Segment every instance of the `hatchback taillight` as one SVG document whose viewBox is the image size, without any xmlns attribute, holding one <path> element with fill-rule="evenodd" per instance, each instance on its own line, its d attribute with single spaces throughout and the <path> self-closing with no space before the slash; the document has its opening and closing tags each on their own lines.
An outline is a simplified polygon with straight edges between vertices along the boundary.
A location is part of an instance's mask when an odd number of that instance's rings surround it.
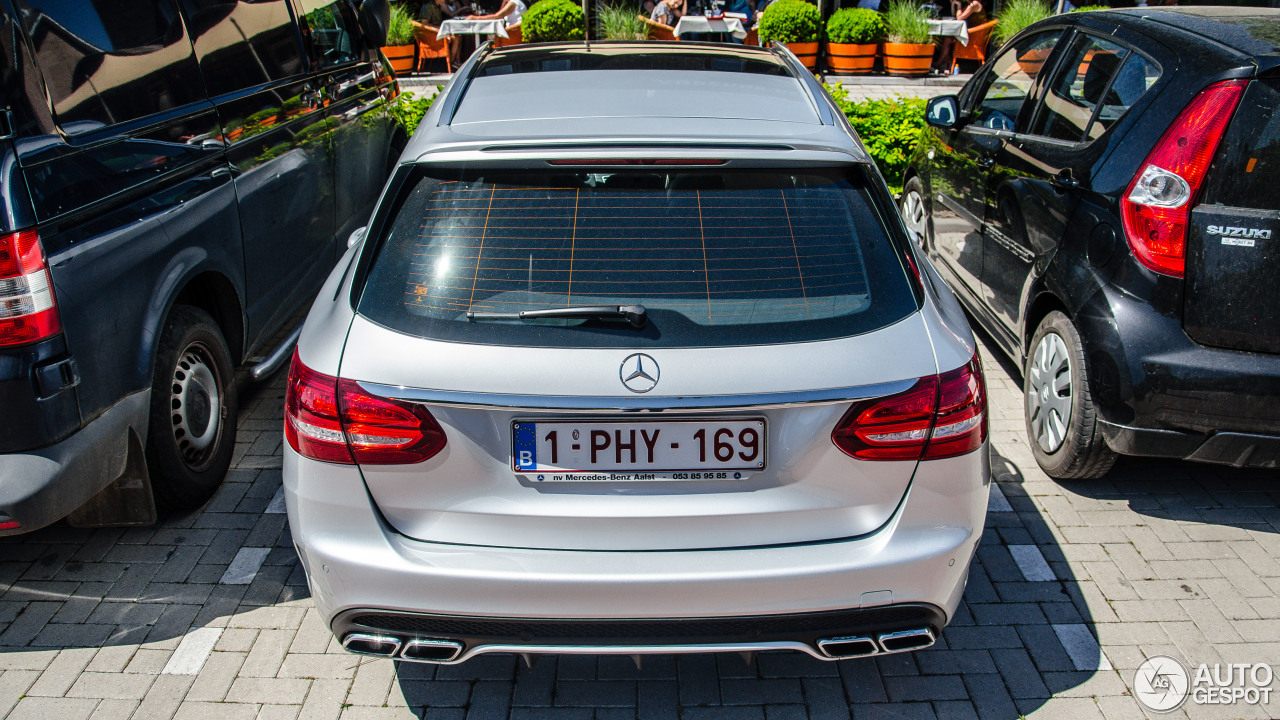
<svg viewBox="0 0 1280 720">
<path fill-rule="evenodd" d="M 0 347 L 19 345 L 37 341 L 56 335 L 61 329 L 51 280 L 36 230 L 27 230 L 0 237 Z"/>
<path fill-rule="evenodd" d="M 902 460 L 941 459 L 965 454 L 980 448 L 987 434 L 986 396 L 980 362 L 976 354 L 969 363 L 953 371 L 920 379 L 909 389 L 896 395 L 856 403 L 845 414 L 832 434 L 833 442 L 848 455 L 863 460 Z"/>
<path fill-rule="evenodd" d="M 445 434 L 428 410 L 420 405 L 369 395 L 354 381 L 336 378 L 316 372 L 303 364 L 295 350 L 286 389 L 285 410 L 285 435 L 291 447 L 304 457 L 327 462 L 345 464 L 411 464 L 423 462 L 440 452 L 446 445 Z"/>
<path fill-rule="evenodd" d="M 1212 84 L 1197 95 L 1162 136 L 1127 189 L 1121 207 L 1126 239 L 1135 256 L 1141 264 L 1156 272 L 1182 278 L 1185 268 L 1186 240 L 1191 210 L 1203 180 L 1231 117 L 1247 84 L 1247 80 L 1230 80 Z"/>
</svg>

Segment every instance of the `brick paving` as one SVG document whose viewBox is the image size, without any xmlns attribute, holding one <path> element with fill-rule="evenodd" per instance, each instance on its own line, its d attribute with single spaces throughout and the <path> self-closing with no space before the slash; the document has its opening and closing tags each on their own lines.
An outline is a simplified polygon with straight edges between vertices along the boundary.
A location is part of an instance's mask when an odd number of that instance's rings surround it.
<svg viewBox="0 0 1280 720">
<path fill-rule="evenodd" d="M 1122 460 L 1108 478 L 1092 483 L 1057 483 L 1040 474 L 1024 442 L 1016 369 L 983 349 L 991 395 L 994 490 L 985 531 L 961 610 L 936 647 L 919 653 L 827 664 L 796 653 L 763 654 L 749 665 L 736 655 L 652 657 L 638 670 L 627 657 L 544 657 L 530 669 L 513 656 L 486 656 L 452 668 L 362 658 L 342 652 L 310 604 L 279 499 L 283 375 L 245 392 L 234 468 L 218 495 L 200 512 L 165 518 L 156 528 L 77 530 L 60 525 L 0 542 L 0 718 L 320 719 L 653 718 L 756 720 L 876 718 L 1143 718 L 1129 688 L 1134 669 L 1147 657 L 1166 654 L 1188 663 L 1266 663 L 1280 667 L 1280 486 L 1277 471 L 1247 471 L 1166 461 Z M 1186 706 L 1167 717 L 1259 718 L 1280 716 L 1280 697 L 1263 706 Z"/>
</svg>

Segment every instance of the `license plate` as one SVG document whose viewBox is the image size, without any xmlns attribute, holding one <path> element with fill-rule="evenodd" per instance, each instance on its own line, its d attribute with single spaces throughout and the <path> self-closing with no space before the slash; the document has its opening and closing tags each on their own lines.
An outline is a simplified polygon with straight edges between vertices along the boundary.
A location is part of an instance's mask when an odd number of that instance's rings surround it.
<svg viewBox="0 0 1280 720">
<path fill-rule="evenodd" d="M 518 472 L 539 474 L 539 481 L 565 481 L 732 480 L 765 467 L 766 449 L 765 422 L 761 417 L 739 420 L 643 421 L 517 421 L 512 425 L 512 468 Z"/>
</svg>

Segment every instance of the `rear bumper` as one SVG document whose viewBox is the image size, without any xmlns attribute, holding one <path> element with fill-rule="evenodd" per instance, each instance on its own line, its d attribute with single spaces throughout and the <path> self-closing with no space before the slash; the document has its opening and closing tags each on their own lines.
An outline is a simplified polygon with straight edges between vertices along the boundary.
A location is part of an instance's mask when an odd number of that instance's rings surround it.
<svg viewBox="0 0 1280 720">
<path fill-rule="evenodd" d="M 0 531 L 0 536 L 29 532 L 57 521 L 85 503 L 124 472 L 128 446 L 127 437 L 130 427 L 146 428 L 150 391 L 146 390 L 127 396 L 102 415 L 64 440 L 48 447 L 25 452 L 0 454 L 0 523 L 17 522 L 20 527 Z"/>
<path fill-rule="evenodd" d="M 1102 422 L 1101 428 L 1108 445 L 1117 452 L 1129 455 L 1174 458 L 1200 462 L 1230 465 L 1235 467 L 1274 468 L 1280 465 L 1280 435 L 1266 435 L 1250 433 L 1226 432 L 1203 433 L 1198 432 L 1131 427 Z"/>
<path fill-rule="evenodd" d="M 952 616 L 964 590 L 968 567 L 982 530 L 989 492 L 987 446 L 966 456 L 920 464 L 907 496 L 883 528 L 860 538 L 784 546 L 682 551 L 572 551 L 445 545 L 411 540 L 395 533 L 378 515 L 356 469 L 309 461 L 284 448 L 284 482 L 291 528 L 318 608 L 337 633 L 351 629 L 354 615 L 389 611 L 457 619 L 511 619 L 585 624 L 602 621 L 653 621 L 797 615 L 907 605 L 935 608 L 938 629 Z M 732 645 L 733 632 L 715 634 L 714 646 Z M 558 645 L 565 639 L 553 633 L 543 638 L 546 645 Z M 676 641 L 675 637 L 650 649 L 627 647 L 627 651 L 647 652 Z M 603 651 L 613 640 L 595 642 L 592 651 Z M 619 635 L 617 643 L 635 641 Z"/>
<path fill-rule="evenodd" d="M 1101 415 L 1109 444 L 1120 453 L 1201 459 L 1220 462 L 1219 458 L 1234 454 L 1239 441 L 1225 434 L 1280 436 L 1280 356 L 1207 347 L 1193 342 L 1185 333 L 1178 319 L 1158 313 L 1148 303 L 1108 290 L 1076 314 L 1077 325 L 1085 342 L 1091 366 L 1091 390 Z"/>
</svg>

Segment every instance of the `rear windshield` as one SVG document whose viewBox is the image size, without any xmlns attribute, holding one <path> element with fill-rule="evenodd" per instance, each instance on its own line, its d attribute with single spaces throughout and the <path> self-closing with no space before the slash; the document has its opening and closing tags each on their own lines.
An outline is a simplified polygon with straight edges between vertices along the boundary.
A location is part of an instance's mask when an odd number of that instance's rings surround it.
<svg viewBox="0 0 1280 720">
<path fill-rule="evenodd" d="M 801 171 L 653 171 L 552 173 L 459 171 L 414 177 L 372 267 L 357 308 L 362 315 L 391 329 L 435 339 L 486 344 L 557 347 L 663 347 L 765 344 L 834 338 L 873 331 L 904 318 L 917 308 L 908 277 L 860 177 L 805 169 Z M 504 313 L 555 308 L 633 304 L 645 306 L 647 322 L 641 329 L 610 318 L 517 320 L 468 318 L 468 313 Z"/>
<path fill-rule="evenodd" d="M 1280 210 L 1280 161 L 1280 81 L 1280 77 L 1252 81 L 1242 98 L 1209 174 L 1204 202 L 1235 207 L 1268 210 Z"/>
</svg>

